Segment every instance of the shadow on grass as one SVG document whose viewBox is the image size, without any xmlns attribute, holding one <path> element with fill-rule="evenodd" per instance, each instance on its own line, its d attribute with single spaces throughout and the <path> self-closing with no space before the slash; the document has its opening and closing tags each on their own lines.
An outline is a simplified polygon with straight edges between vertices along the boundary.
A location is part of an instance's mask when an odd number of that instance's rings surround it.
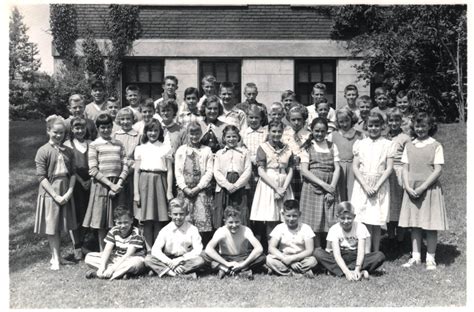
<svg viewBox="0 0 474 312">
<path fill-rule="evenodd" d="M 447 266 L 449 266 L 455 262 L 455 259 L 461 255 L 461 251 L 455 245 L 451 245 L 440 243 L 437 245 L 436 254 L 436 260 L 438 264 L 443 264 Z"/>
</svg>

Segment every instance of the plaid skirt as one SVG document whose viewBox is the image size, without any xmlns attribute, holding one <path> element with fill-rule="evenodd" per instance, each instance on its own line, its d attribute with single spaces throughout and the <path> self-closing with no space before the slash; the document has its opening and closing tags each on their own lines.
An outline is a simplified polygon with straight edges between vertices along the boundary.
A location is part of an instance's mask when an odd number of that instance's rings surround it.
<svg viewBox="0 0 474 312">
<path fill-rule="evenodd" d="M 309 225 L 314 232 L 327 232 L 332 225 L 336 223 L 335 208 L 335 199 L 331 204 L 326 200 L 325 195 L 329 194 L 320 187 L 315 186 L 307 180 L 304 179 L 302 188 L 300 205 L 301 215 L 301 222 Z M 320 170 L 312 169 L 309 171 L 325 182 L 330 184 L 333 176 L 333 172 L 325 172 Z"/>
</svg>

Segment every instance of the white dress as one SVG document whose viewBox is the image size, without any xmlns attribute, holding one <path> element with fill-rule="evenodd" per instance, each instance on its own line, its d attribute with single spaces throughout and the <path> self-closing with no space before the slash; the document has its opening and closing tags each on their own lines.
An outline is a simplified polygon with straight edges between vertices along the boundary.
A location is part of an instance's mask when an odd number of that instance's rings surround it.
<svg viewBox="0 0 474 312">
<path fill-rule="evenodd" d="M 359 170 L 365 180 L 369 185 L 374 186 L 377 182 L 385 170 L 387 165 L 387 158 L 392 157 L 391 152 L 391 142 L 384 137 L 380 137 L 374 141 L 370 138 L 366 138 L 356 141 L 353 146 L 354 157 L 358 157 L 360 162 Z M 354 185 L 351 202 L 354 206 L 356 216 L 355 220 L 370 225 L 384 225 L 388 222 L 390 201 L 389 180 L 387 179 L 382 185 L 375 196 L 369 198 L 356 178 Z"/>
</svg>

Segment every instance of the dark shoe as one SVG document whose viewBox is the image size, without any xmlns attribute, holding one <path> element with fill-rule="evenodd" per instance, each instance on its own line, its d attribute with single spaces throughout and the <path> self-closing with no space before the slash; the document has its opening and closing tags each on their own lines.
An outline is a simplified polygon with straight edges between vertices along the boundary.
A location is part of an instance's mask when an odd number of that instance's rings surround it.
<svg viewBox="0 0 474 312">
<path fill-rule="evenodd" d="M 304 273 L 304 275 L 305 277 L 310 279 L 314 279 L 314 277 L 315 277 L 313 272 L 312 270 L 308 270 L 308 271 Z"/>
<path fill-rule="evenodd" d="M 95 270 L 91 270 L 87 272 L 85 276 L 87 280 L 88 279 L 91 279 L 98 278 L 97 274 Z"/>
<path fill-rule="evenodd" d="M 245 270 L 238 273 L 239 278 L 240 277 L 245 278 L 249 280 L 254 280 L 254 278 L 253 274 L 251 270 Z"/>
</svg>

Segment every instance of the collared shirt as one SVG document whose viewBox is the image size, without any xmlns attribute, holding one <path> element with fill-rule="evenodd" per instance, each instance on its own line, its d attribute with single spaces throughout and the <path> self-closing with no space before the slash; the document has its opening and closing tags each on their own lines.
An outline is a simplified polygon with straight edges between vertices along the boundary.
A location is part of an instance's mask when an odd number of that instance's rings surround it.
<svg viewBox="0 0 474 312">
<path fill-rule="evenodd" d="M 231 109 L 227 111 L 224 107 L 224 113 L 218 117 L 219 120 L 227 124 L 236 126 L 239 130 L 244 130 L 247 126 L 246 114 L 241 110 L 235 107 L 235 106 Z"/>
<path fill-rule="evenodd" d="M 199 189 L 203 189 L 207 187 L 211 181 L 213 176 L 213 168 L 214 156 L 211 150 L 208 146 L 202 145 L 198 148 L 196 147 L 192 147 L 186 144 L 179 147 L 176 152 L 175 157 L 175 165 L 174 170 L 176 181 L 177 186 L 182 190 L 187 187 L 184 176 L 184 166 L 187 155 L 194 153 L 198 156 L 199 167 L 201 171 L 201 178 L 197 186 Z"/>
<path fill-rule="evenodd" d="M 172 159 L 174 159 L 173 155 L 174 155 L 176 151 L 181 145 L 186 144 L 187 140 L 187 134 L 185 129 L 179 124 L 173 121 L 171 124 L 167 125 L 166 126 L 163 122 L 162 125 L 164 132 L 164 142 L 170 145 L 171 146 L 170 155 Z"/>
<path fill-rule="evenodd" d="M 140 161 L 140 168 L 138 168 L 142 170 L 155 171 L 167 171 L 167 164 L 166 160 L 169 155 L 170 146 L 162 142 L 156 141 L 153 143 L 149 141 L 144 144 L 136 147 L 134 155 L 135 161 Z"/>
<path fill-rule="evenodd" d="M 133 157 L 135 149 L 140 143 L 141 136 L 140 135 L 137 131 L 132 128 L 132 129 L 127 132 L 126 132 L 122 129 L 121 129 L 114 133 L 113 137 L 117 140 L 122 142 L 125 148 L 127 157 L 130 159 L 134 159 Z"/>
<path fill-rule="evenodd" d="M 374 174 L 378 174 L 383 172 L 386 168 L 387 158 L 393 157 L 391 147 L 392 142 L 381 136 L 374 140 L 370 138 L 364 138 L 364 139 L 355 141 L 353 147 L 353 151 L 354 157 L 359 157 L 359 170 L 363 173 Z"/>
<path fill-rule="evenodd" d="M 104 106 L 105 102 L 101 105 L 97 105 L 95 102 L 91 102 L 85 106 L 84 114 L 85 118 L 92 119 L 90 120 L 95 121 L 97 117 L 100 113 L 102 113 L 106 112 L 106 110 Z"/>
<path fill-rule="evenodd" d="M 203 248 L 201 237 L 196 227 L 185 220 L 183 224 L 178 228 L 174 222 L 171 222 L 162 229 L 160 231 L 150 253 L 161 261 L 164 261 L 158 255 L 158 249 L 160 246 L 164 246 L 162 251 L 166 256 L 177 257 L 183 256 L 184 260 L 198 256 L 202 252 Z"/>
<path fill-rule="evenodd" d="M 188 111 L 184 111 L 184 112 L 179 113 L 176 119 L 177 119 L 177 121 L 185 130 L 191 122 L 197 122 L 203 118 L 202 116 L 196 115 Z"/>
<path fill-rule="evenodd" d="M 308 118 L 307 120 L 309 126 L 313 120 L 319 116 L 317 112 L 314 104 L 311 105 L 306 107 L 308 111 Z M 335 127 L 336 118 L 336 114 L 335 110 L 331 107 L 330 106 L 327 118 L 331 125 Z"/>
<path fill-rule="evenodd" d="M 232 184 L 227 181 L 227 174 L 230 172 L 237 172 L 239 175 L 239 179 L 234 184 L 238 188 L 245 187 L 249 180 L 251 175 L 251 163 L 248 150 L 244 147 L 240 147 L 230 148 L 226 146 L 222 149 L 216 152 L 214 163 L 214 176 L 216 180 L 216 192 L 220 191 L 222 186 L 223 187 L 227 188 Z"/>
<path fill-rule="evenodd" d="M 241 132 L 242 136 L 242 140 L 245 145 L 249 151 L 250 155 L 251 162 L 255 164 L 256 162 L 256 155 L 258 147 L 267 140 L 268 134 L 268 129 L 262 126 L 255 130 L 250 127 L 248 127 Z"/>
</svg>

